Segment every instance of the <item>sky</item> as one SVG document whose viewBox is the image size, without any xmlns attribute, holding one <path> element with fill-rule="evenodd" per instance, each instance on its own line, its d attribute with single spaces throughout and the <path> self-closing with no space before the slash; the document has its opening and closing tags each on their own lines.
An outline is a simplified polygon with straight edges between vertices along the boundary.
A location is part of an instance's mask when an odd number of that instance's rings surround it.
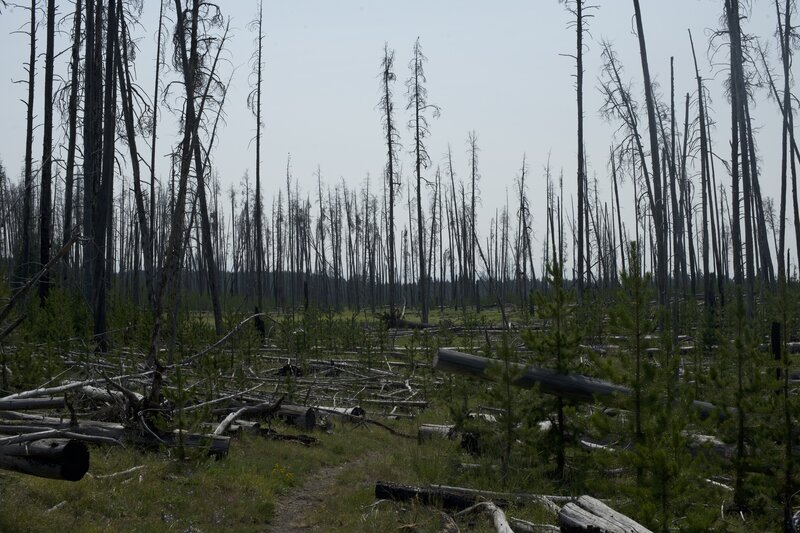
<svg viewBox="0 0 800 533">
<path fill-rule="evenodd" d="M 544 166 L 549 160 L 556 177 L 563 171 L 566 195 L 575 190 L 576 160 L 576 114 L 574 74 L 575 30 L 568 26 L 571 16 L 558 0 L 443 1 L 264 0 L 263 175 L 265 206 L 284 187 L 287 157 L 291 152 L 292 172 L 302 189 L 314 195 L 318 166 L 325 184 L 361 185 L 369 174 L 374 182 L 382 177 L 385 159 L 379 100 L 379 71 L 385 42 L 396 51 L 394 96 L 402 146 L 403 184 L 410 182 L 413 168 L 405 86 L 413 44 L 418 37 L 427 58 L 428 101 L 441 107 L 441 118 L 431 120 L 427 147 L 433 161 L 428 178 L 443 161 L 448 145 L 452 147 L 457 178 L 468 178 L 467 134 L 476 131 L 480 150 L 480 216 L 488 235 L 488 220 L 511 198 L 524 153 L 527 158 L 537 252 L 544 237 Z M 693 32 L 701 71 L 711 92 L 717 150 L 727 155 L 729 105 L 723 89 L 727 51 L 710 45 L 711 32 L 720 27 L 723 0 L 642 0 L 642 12 L 651 73 L 664 94 L 668 90 L 670 56 L 675 57 L 677 116 L 683 121 L 683 95 L 696 89 L 687 29 Z M 585 45 L 585 123 L 589 178 L 597 177 L 600 200 L 610 202 L 611 188 L 607 163 L 609 146 L 619 139 L 618 122 L 607 122 L 600 114 L 600 41 L 611 41 L 640 102 L 644 102 L 632 2 L 624 0 L 597 0 Z M 245 102 L 254 80 L 250 74 L 255 33 L 247 26 L 257 12 L 258 0 L 222 0 L 218 2 L 232 29 L 221 77 L 233 75 L 225 107 L 226 123 L 222 126 L 213 159 L 225 190 L 240 183 L 244 172 L 255 173 L 255 121 Z M 27 36 L 13 32 L 27 27 L 27 12 L 10 7 L 0 14 L 0 89 L 4 104 L 0 109 L 0 158 L 12 179 L 18 179 L 22 169 L 25 135 L 25 85 L 13 83 L 25 77 L 23 63 L 28 59 Z M 758 90 L 752 112 L 762 164 L 762 194 L 777 198 L 780 187 L 780 117 L 775 102 L 767 99 L 765 90 Z M 159 0 L 145 0 L 140 25 L 133 30 L 140 48 L 135 63 L 137 80 L 149 96 L 152 91 Z M 742 28 L 766 41 L 776 66 L 774 3 L 755 0 Z M 160 124 L 158 177 L 167 178 L 169 169 L 166 155 L 177 141 L 178 127 L 174 116 L 166 114 Z M 64 30 L 56 50 L 67 48 L 72 3 L 58 2 Z M 633 221 L 632 189 L 629 182 L 621 190 L 624 218 Z M 66 76 L 69 52 L 58 57 L 56 73 Z M 37 125 L 43 120 L 41 91 L 36 100 Z M 36 132 L 34 155 L 41 156 L 41 127 Z M 40 31 L 39 49 L 44 49 L 44 31 Z M 42 75 L 44 65 L 40 57 L 37 74 Z"/>
</svg>

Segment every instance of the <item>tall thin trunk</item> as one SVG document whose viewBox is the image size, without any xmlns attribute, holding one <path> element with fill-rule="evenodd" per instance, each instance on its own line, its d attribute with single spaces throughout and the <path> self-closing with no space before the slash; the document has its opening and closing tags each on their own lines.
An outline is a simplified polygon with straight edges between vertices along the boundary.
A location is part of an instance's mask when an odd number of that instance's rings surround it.
<svg viewBox="0 0 800 533">
<path fill-rule="evenodd" d="M 588 228 L 584 228 L 586 203 L 585 193 L 586 189 L 585 161 L 584 156 L 583 88 L 583 79 L 584 75 L 583 64 L 583 36 L 584 30 L 583 25 L 584 21 L 583 12 L 584 0 L 576 0 L 576 78 L 577 122 L 577 196 L 578 207 L 577 266 L 577 285 L 578 301 L 582 302 L 584 287 L 584 247 L 588 245 Z"/>
<path fill-rule="evenodd" d="M 261 99 L 263 34 L 262 28 L 263 16 L 263 3 L 259 1 L 257 72 L 256 107 L 256 142 L 255 197 L 254 214 L 255 218 L 256 258 L 256 285 L 258 306 L 263 309 L 263 297 L 262 282 L 264 265 L 263 234 L 261 187 Z"/>
<path fill-rule="evenodd" d="M 42 165 L 41 170 L 39 232 L 40 254 L 39 261 L 42 265 L 49 263 L 52 234 L 53 215 L 52 210 L 52 163 L 53 141 L 53 73 L 55 29 L 55 0 L 48 0 L 47 7 L 47 23 L 46 30 L 47 34 L 45 60 L 44 101 L 44 120 Z M 50 286 L 50 277 L 49 272 L 45 271 L 39 282 L 39 298 L 42 305 L 46 302 Z"/>
<path fill-rule="evenodd" d="M 35 92 L 36 38 L 37 24 L 36 20 L 37 0 L 31 0 L 29 38 L 30 36 L 30 48 L 29 61 L 27 66 L 28 72 L 28 80 L 27 84 L 28 92 L 26 103 L 26 136 L 25 147 L 23 206 L 21 240 L 21 249 L 19 273 L 26 278 L 31 271 L 31 246 L 32 236 L 33 184 L 32 154 L 33 148 L 33 116 Z"/>
<path fill-rule="evenodd" d="M 101 182 L 94 198 L 95 205 L 93 221 L 96 254 L 94 258 L 93 277 L 94 333 L 98 350 L 104 354 L 108 349 L 106 329 L 106 295 L 108 286 L 110 265 L 106 253 L 111 250 L 112 244 L 108 233 L 112 227 L 111 212 L 113 201 L 113 191 L 116 125 L 116 72 L 115 67 L 118 31 L 117 4 L 116 0 L 111 0 L 108 4 L 105 67 L 106 79 L 103 116 L 104 120 Z"/>
<path fill-rule="evenodd" d="M 389 50 L 386 43 L 384 50 L 384 57 L 382 65 L 382 90 L 383 94 L 381 103 L 384 114 L 384 132 L 386 137 L 387 163 L 385 177 L 387 186 L 388 204 L 389 209 L 387 222 L 388 230 L 388 274 L 389 296 L 389 314 L 391 322 L 396 319 L 395 243 L 395 217 L 394 213 L 395 201 L 395 179 L 396 171 L 395 166 L 397 135 L 394 123 L 391 84 L 396 79 L 393 70 L 394 52 Z"/>
<path fill-rule="evenodd" d="M 643 27 L 639 0 L 633 0 L 645 92 L 650 144 L 650 155 L 652 162 L 652 180 L 655 208 L 652 214 L 655 227 L 657 264 L 655 269 L 657 273 L 657 284 L 659 291 L 659 301 L 662 306 L 667 304 L 667 265 L 668 261 L 666 241 L 667 235 L 664 218 L 665 207 L 662 196 L 661 183 L 661 166 L 659 160 L 659 152 L 655 104 L 647 56 L 646 42 Z"/>
<path fill-rule="evenodd" d="M 478 173 L 478 158 L 477 154 L 478 150 L 476 133 L 474 131 L 469 134 L 469 140 L 471 180 L 471 196 L 470 219 L 470 252 L 471 274 L 471 283 L 473 288 L 476 311 L 480 313 L 480 296 L 477 276 L 476 261 L 476 248 L 477 240 L 476 217 L 476 201 Z"/>
<path fill-rule="evenodd" d="M 129 70 L 128 51 L 127 47 L 128 41 L 127 25 L 124 18 L 124 14 L 120 12 L 122 35 L 121 43 L 118 44 L 118 58 L 116 62 L 117 74 L 119 80 L 123 114 L 126 131 L 126 136 L 130 154 L 130 163 L 133 175 L 134 191 L 138 227 L 141 234 L 142 249 L 145 257 L 145 279 L 148 299 L 152 305 L 153 287 L 153 264 L 151 227 L 148 223 L 143 194 L 140 168 L 133 111 L 133 86 Z"/>
<path fill-rule="evenodd" d="M 612 173 L 614 192 L 614 196 L 616 204 L 618 229 L 619 233 L 619 245 L 621 248 L 621 256 L 622 270 L 627 272 L 626 263 L 626 245 L 622 227 L 620 201 L 619 196 L 616 163 L 616 159 L 613 148 L 610 153 L 610 157 L 612 165 Z"/>
<path fill-rule="evenodd" d="M 156 228 L 156 206 L 155 202 L 156 192 L 155 185 L 156 181 L 155 170 L 156 151 L 157 143 L 158 109 L 160 75 L 161 61 L 162 29 L 164 0 L 159 0 L 158 36 L 157 36 L 156 59 L 154 87 L 152 103 L 153 107 L 150 160 L 150 228 Z M 154 259 L 156 255 L 156 242 L 155 235 L 151 234 L 146 242 L 143 238 L 142 248 L 150 248 L 150 263 L 145 265 L 145 270 L 150 269 L 152 279 L 151 283 L 155 283 L 156 275 L 156 267 Z M 152 286 L 150 292 L 149 297 L 152 306 L 156 288 Z"/>
<path fill-rule="evenodd" d="M 71 52 L 71 70 L 70 93 L 68 105 L 68 141 L 66 166 L 62 245 L 66 244 L 72 236 L 73 228 L 73 201 L 74 181 L 75 159 L 77 143 L 77 124 L 80 60 L 81 27 L 82 21 L 82 0 L 75 0 L 75 13 L 73 27 L 73 42 Z"/>
<path fill-rule="evenodd" d="M 703 280 L 704 299 L 707 310 L 714 306 L 714 290 L 710 278 L 709 241 L 709 225 L 710 183 L 708 162 L 709 158 L 709 149 L 706 126 L 705 105 L 704 87 L 699 72 L 691 31 L 689 31 L 689 35 L 694 63 L 697 84 L 701 161 L 702 244 Z M 713 215 L 711 223 L 713 224 Z"/>
</svg>

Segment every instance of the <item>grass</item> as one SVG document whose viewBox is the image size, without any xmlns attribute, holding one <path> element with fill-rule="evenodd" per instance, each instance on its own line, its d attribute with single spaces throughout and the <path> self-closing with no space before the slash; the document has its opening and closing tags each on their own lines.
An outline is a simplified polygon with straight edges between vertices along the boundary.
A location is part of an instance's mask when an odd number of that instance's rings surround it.
<svg viewBox="0 0 800 533">
<path fill-rule="evenodd" d="M 310 447 L 246 435 L 233 440 L 228 457 L 217 462 L 198 455 L 181 462 L 167 451 L 147 452 L 117 448 L 92 448 L 91 475 L 77 483 L 47 480 L 0 471 L 0 531 L 265 531 L 273 527 L 280 499 L 302 490 L 307 493 L 292 518 L 293 524 L 323 531 L 441 531 L 448 522 L 440 509 L 411 502 L 374 502 L 374 482 L 379 479 L 412 485 L 442 484 L 500 491 L 580 495 L 585 493 L 608 499 L 612 507 L 640 521 L 652 523 L 653 512 L 643 504 L 658 488 L 654 477 L 638 488 L 630 453 L 588 452 L 572 445 L 567 450 L 568 477 L 562 482 L 552 479 L 552 449 L 531 427 L 551 414 L 538 392 L 513 389 L 515 414 L 525 413 L 526 427 L 515 436 L 509 469 L 501 475 L 500 443 L 503 436 L 494 427 L 484 427 L 490 449 L 482 458 L 463 453 L 457 441 L 435 440 L 419 444 L 372 426 L 335 425 L 329 433 L 316 432 L 320 444 Z M 380 366 L 392 343 L 399 348 L 390 358 L 428 364 L 439 345 L 496 357 L 499 341 L 496 334 L 482 332 L 480 328 L 502 322 L 498 308 L 481 313 L 432 309 L 431 322 L 467 326 L 451 332 L 448 328 L 407 332 L 394 338 L 373 315 L 313 311 L 295 318 L 275 314 L 282 325 L 274 329 L 272 340 L 288 358 L 355 358 Z M 766 530 L 778 523 L 773 476 L 761 476 L 752 483 L 758 506 L 744 521 L 727 509 L 731 494 L 704 481 L 707 471 L 730 484 L 731 464 L 688 465 L 683 462 L 684 453 L 671 457 L 671 448 L 655 442 L 664 454 L 645 457 L 647 466 L 659 459 L 667 470 L 677 465 L 678 478 L 668 479 L 670 503 L 677 509 L 667 526 L 673 529 L 702 530 L 694 524 L 713 523 L 714 528 L 731 531 Z M 395 369 L 400 379 L 410 378 L 432 406 L 414 418 L 386 422 L 401 432 L 414 435 L 421 423 L 453 423 L 450 407 L 456 412 L 475 410 L 479 405 L 500 406 L 499 388 L 409 365 Z M 205 359 L 187 380 L 193 387 L 175 381 L 169 393 L 202 398 L 231 383 L 215 381 L 219 375 L 244 375 L 235 371 L 244 365 L 261 376 L 275 370 L 273 360 L 257 357 L 259 338 L 249 328 L 233 338 L 220 357 Z M 58 346 L 27 353 L 23 342 L 12 363 L 15 379 L 40 384 L 43 364 L 62 360 Z M 207 345 L 209 315 L 199 313 L 181 323 L 179 338 L 182 358 Z M 625 351 L 599 359 L 588 357 L 585 373 L 628 383 Z M 507 509 L 507 515 L 542 524 L 555 524 L 556 516 L 538 505 Z M 488 518 L 474 514 L 456 519 L 461 530 L 492 531 Z M 587 407 L 576 407 L 569 420 L 580 421 L 576 431 L 592 436 Z M 196 432 L 211 413 L 198 413 L 186 420 L 189 429 Z M 109 478 L 101 477 L 142 465 L 135 473 Z M 508 314 L 513 323 L 525 322 L 518 309 Z M 684 427 L 706 433 L 703 426 L 686 423 Z M 119 357 L 134 364 L 139 354 Z M 405 317 L 415 322 L 419 317 L 411 310 Z M 608 430 L 625 435 L 625 426 Z M 116 344 L 125 346 L 129 339 L 119 338 Z M 237 324 L 239 317 L 231 315 L 228 320 Z M 293 430 L 277 425 L 282 433 Z M 464 469 L 464 462 L 478 466 Z"/>
<path fill-rule="evenodd" d="M 441 531 L 443 516 L 440 510 L 410 502 L 399 504 L 387 502 L 374 503 L 374 482 L 380 480 L 412 484 L 463 484 L 490 489 L 484 472 L 462 473 L 457 465 L 472 459 L 462 455 L 457 442 L 441 440 L 417 444 L 375 427 L 340 424 L 327 433 L 318 433 L 319 444 L 309 447 L 247 435 L 235 438 L 228 457 L 218 461 L 198 456 L 179 462 L 167 452 L 141 452 L 133 449 L 92 447 L 90 473 L 80 482 L 72 483 L 5 472 L 0 473 L 0 531 L 14 532 L 61 531 L 217 531 L 268 531 L 275 515 L 277 499 L 314 481 L 322 470 L 338 465 L 344 465 L 319 495 L 318 506 L 306 506 L 294 523 L 327 531 L 377 531 L 413 525 L 416 531 Z M 552 522 L 554 518 L 534 507 L 509 511 L 515 516 Z M 394 425 L 398 430 L 413 434 L 419 421 L 398 420 Z M 459 523 L 467 527 L 472 520 L 475 531 L 482 531 L 484 517 L 467 517 Z M 440 410 L 422 414 L 422 420 L 443 419 Z M 108 478 L 102 476 L 144 465 L 133 473 Z"/>
<path fill-rule="evenodd" d="M 3 472 L 0 484 L 0 531 L 140 531 L 144 532 L 202 530 L 264 531 L 275 513 L 275 501 L 280 495 L 292 490 L 312 473 L 325 466 L 345 462 L 351 449 L 353 430 L 343 429 L 322 437 L 321 445 L 306 448 L 294 443 L 271 441 L 258 437 L 245 435 L 232 444 L 228 458 L 218 461 L 198 457 L 180 462 L 168 456 L 166 452 L 150 453 L 118 448 L 93 448 L 90 472 L 81 482 L 71 483 Z M 381 438 L 359 437 L 359 447 L 379 449 Z M 146 467 L 129 475 L 103 479 L 95 477 L 122 471 L 140 465 Z"/>
</svg>

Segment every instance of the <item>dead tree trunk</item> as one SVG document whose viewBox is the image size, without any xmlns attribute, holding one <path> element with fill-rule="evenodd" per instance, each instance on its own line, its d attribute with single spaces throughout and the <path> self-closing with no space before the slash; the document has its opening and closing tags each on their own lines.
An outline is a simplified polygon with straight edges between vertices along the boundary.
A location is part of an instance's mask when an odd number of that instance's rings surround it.
<svg viewBox="0 0 800 533">
<path fill-rule="evenodd" d="M 657 264 L 655 269 L 657 273 L 657 283 L 659 294 L 659 301 L 661 305 L 666 305 L 668 300 L 668 290 L 667 285 L 668 277 L 667 270 L 668 266 L 667 247 L 667 231 L 664 219 L 665 208 L 662 194 L 661 167 L 659 159 L 659 150 L 657 134 L 656 107 L 648 64 L 646 44 L 643 27 L 639 0 L 633 0 L 645 92 L 646 107 L 647 111 L 652 175 L 653 201 L 653 221 L 655 228 Z"/>
<path fill-rule="evenodd" d="M 52 171 L 53 137 L 53 73 L 55 29 L 55 0 L 47 0 L 47 21 L 46 30 L 47 34 L 45 58 L 43 154 L 42 158 L 40 195 L 39 238 L 40 249 L 39 260 L 41 264 L 49 263 L 52 234 L 53 215 L 52 210 Z M 40 304 L 45 305 L 50 287 L 50 276 L 47 272 L 39 281 L 39 292 Z"/>
<path fill-rule="evenodd" d="M 68 140 L 65 185 L 65 191 L 62 244 L 69 242 L 73 229 L 73 201 L 75 158 L 77 143 L 77 123 L 79 83 L 81 30 L 82 18 L 82 0 L 75 0 L 75 12 L 73 28 L 73 41 L 71 53 L 71 70 L 70 93 L 68 105 Z"/>
<path fill-rule="evenodd" d="M 26 129 L 23 202 L 21 241 L 21 251 L 18 272 L 23 278 L 27 278 L 30 272 L 32 232 L 33 186 L 32 152 L 33 148 L 33 115 L 35 92 L 36 38 L 37 24 L 36 20 L 37 0 L 31 0 L 30 11 L 30 25 L 29 29 L 30 47 L 29 61 L 27 65 L 28 77 L 27 85 L 28 93 L 26 104 Z"/>
</svg>

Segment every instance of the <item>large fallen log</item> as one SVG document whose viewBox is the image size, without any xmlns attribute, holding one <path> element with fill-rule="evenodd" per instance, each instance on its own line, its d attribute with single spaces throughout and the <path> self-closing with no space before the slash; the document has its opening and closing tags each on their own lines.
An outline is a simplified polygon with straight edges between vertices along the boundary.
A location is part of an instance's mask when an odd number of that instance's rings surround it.
<svg viewBox="0 0 800 533">
<path fill-rule="evenodd" d="M 397 501 L 407 501 L 414 500 L 426 505 L 437 505 L 447 509 L 462 510 L 471 507 L 480 500 L 473 495 L 466 495 L 449 491 L 438 490 L 428 487 L 416 487 L 378 481 L 375 485 L 375 498 Z M 509 504 L 505 501 L 495 501 L 497 505 L 503 507 Z"/>
<path fill-rule="evenodd" d="M 172 447 L 181 446 L 195 448 L 207 448 L 210 456 L 221 457 L 227 455 L 231 438 L 224 436 L 196 434 L 178 430 L 170 432 L 152 431 L 143 431 L 139 428 L 132 428 L 116 423 L 93 421 L 84 421 L 74 424 L 64 419 L 13 412 L 6 412 L 2 415 L 11 420 L 0 420 L 0 428 L 5 432 L 26 433 L 48 429 L 54 429 L 68 432 L 71 438 L 90 441 L 125 442 L 145 448 Z"/>
<path fill-rule="evenodd" d="M 347 407 L 339 407 L 315 406 L 315 409 L 331 417 L 346 421 L 353 422 L 362 419 L 367 415 L 365 411 L 361 406 Z"/>
<path fill-rule="evenodd" d="M 89 469 L 89 452 L 86 444 L 72 439 L 42 439 L 29 442 L 0 446 L 0 468 L 45 478 L 73 481 L 80 481 Z"/>
<path fill-rule="evenodd" d="M 574 501 L 573 497 L 532 494 L 505 493 L 439 485 L 431 485 L 424 487 L 409 486 L 388 482 L 377 481 L 375 485 L 375 498 L 380 499 L 387 499 L 397 501 L 404 501 L 415 500 L 426 505 L 440 505 L 445 508 L 459 510 L 463 510 L 480 502 L 490 500 L 500 507 L 506 507 L 511 504 L 522 505 L 533 503 L 543 504 L 550 509 L 556 511 L 558 503 Z"/>
<path fill-rule="evenodd" d="M 264 419 L 269 419 L 277 417 L 292 425 L 304 430 L 312 430 L 316 425 L 317 421 L 316 408 L 292 404 L 284 403 L 281 396 L 279 404 L 277 401 L 275 405 L 265 402 L 256 405 L 239 402 L 232 402 L 228 407 L 213 410 L 213 414 L 225 414 L 229 415 L 241 411 L 235 418 L 244 417 L 252 417 L 256 415 Z"/>
<path fill-rule="evenodd" d="M 284 404 L 277 410 L 276 415 L 287 422 L 303 430 L 312 430 L 316 425 L 316 412 L 314 408 L 296 405 Z"/>
<path fill-rule="evenodd" d="M 24 410 L 47 409 L 62 409 L 66 407 L 66 403 L 64 397 L 54 397 L 52 398 L 34 398 L 12 399 L 0 399 L 0 411 L 13 410 L 11 411 Z"/>
<path fill-rule="evenodd" d="M 240 417 L 247 414 L 254 414 L 256 413 L 269 418 L 279 409 L 283 401 L 284 397 L 282 395 L 275 403 L 267 402 L 258 405 L 241 407 L 236 411 L 228 415 L 217 427 L 213 432 L 214 435 L 221 435 L 225 433 L 230 425 Z"/>
<path fill-rule="evenodd" d="M 561 531 L 569 533 L 586 532 L 629 533 L 652 533 L 650 530 L 626 516 L 618 512 L 595 498 L 583 495 L 574 502 L 569 503 L 562 508 L 558 515 Z"/>
<path fill-rule="evenodd" d="M 590 403 L 597 401 L 614 404 L 615 398 L 632 396 L 633 392 L 631 388 L 580 374 L 562 374 L 552 370 L 533 367 L 515 363 L 511 365 L 518 371 L 525 371 L 512 384 L 522 388 L 532 388 L 538 384 L 541 392 L 581 402 Z M 491 366 L 504 364 L 499 360 L 491 359 L 440 347 L 433 360 L 433 367 L 437 370 L 446 371 L 481 379 L 489 379 L 487 369 Z M 703 419 L 718 411 L 713 404 L 701 401 L 695 401 L 691 403 Z M 720 417 L 728 416 L 730 409 L 718 412 Z"/>
<path fill-rule="evenodd" d="M 456 432 L 455 425 L 429 424 L 422 424 L 418 429 L 417 439 L 419 444 L 435 437 L 450 439 L 454 437 Z"/>
</svg>

